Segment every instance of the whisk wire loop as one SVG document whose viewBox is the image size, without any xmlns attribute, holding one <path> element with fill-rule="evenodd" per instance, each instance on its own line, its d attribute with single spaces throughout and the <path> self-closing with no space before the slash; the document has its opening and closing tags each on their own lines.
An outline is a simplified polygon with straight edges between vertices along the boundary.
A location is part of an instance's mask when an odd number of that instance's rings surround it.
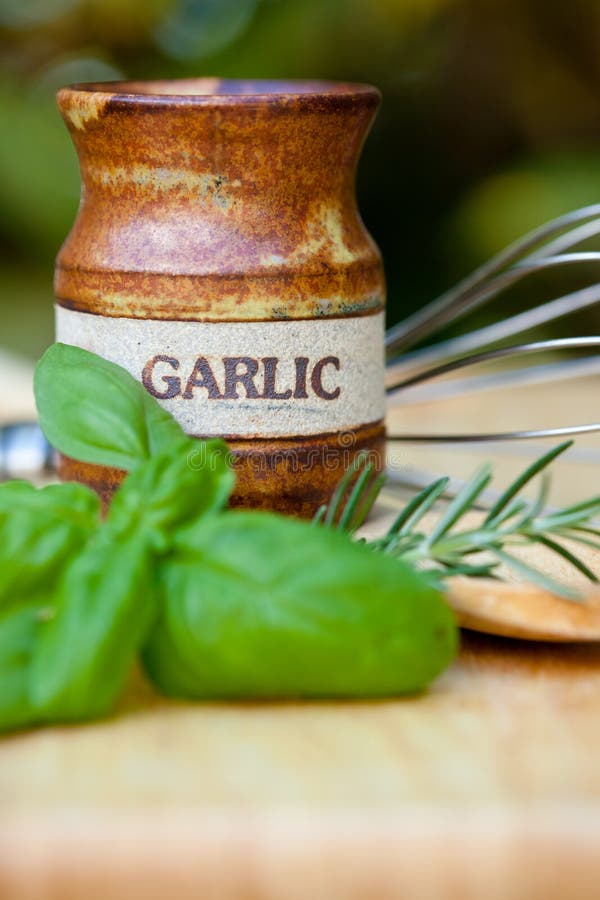
<svg viewBox="0 0 600 900">
<path fill-rule="evenodd" d="M 481 363 L 532 353 L 569 350 L 587 350 L 600 348 L 600 335 L 587 337 L 563 338 L 520 344 L 481 352 L 456 360 L 438 365 L 418 374 L 410 376 L 397 384 L 391 399 L 395 401 L 402 392 L 450 373 Z M 407 442 L 430 443 L 483 442 L 507 441 L 521 439 L 560 437 L 595 432 L 600 432 L 600 422 L 552 428 L 515 430 L 506 432 L 461 434 L 394 434 L 388 436 L 390 440 Z"/>
</svg>

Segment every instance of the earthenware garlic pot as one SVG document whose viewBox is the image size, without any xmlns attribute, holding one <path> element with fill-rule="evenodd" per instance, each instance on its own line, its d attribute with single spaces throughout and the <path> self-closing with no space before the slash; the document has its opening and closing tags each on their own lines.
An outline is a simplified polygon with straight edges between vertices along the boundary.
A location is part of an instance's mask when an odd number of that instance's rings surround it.
<svg viewBox="0 0 600 900">
<path fill-rule="evenodd" d="M 380 100 L 373 87 L 341 83 L 193 80 L 75 85 L 58 92 L 58 105 L 77 149 L 83 185 L 81 203 L 75 224 L 58 256 L 55 279 L 57 340 L 87 348 L 129 369 L 191 435 L 225 437 L 235 455 L 238 477 L 233 503 L 309 515 L 328 498 L 354 453 L 368 449 L 379 464 L 383 464 L 383 382 L 384 280 L 380 255 L 361 220 L 355 202 L 355 171 L 360 150 Z M 63 458 L 60 465 L 63 477 L 77 478 L 108 497 L 123 474 Z"/>
</svg>

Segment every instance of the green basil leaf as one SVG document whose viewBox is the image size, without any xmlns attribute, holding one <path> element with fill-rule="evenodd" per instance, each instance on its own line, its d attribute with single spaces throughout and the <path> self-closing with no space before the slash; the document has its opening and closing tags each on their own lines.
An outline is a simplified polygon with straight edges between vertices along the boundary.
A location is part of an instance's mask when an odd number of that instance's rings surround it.
<svg viewBox="0 0 600 900">
<path fill-rule="evenodd" d="M 114 707 L 141 643 L 145 638 L 155 614 L 152 553 L 146 536 L 134 530 L 131 535 L 114 535 L 108 524 L 101 528 L 67 570 L 54 597 L 53 614 L 40 625 L 30 673 L 29 698 L 37 720 L 43 722 L 78 720 L 102 716 Z"/>
<path fill-rule="evenodd" d="M 0 732 L 25 727 L 35 723 L 35 714 L 29 699 L 29 672 L 34 651 L 41 610 L 41 602 L 34 600 L 16 603 L 8 607 L 0 609 Z"/>
<path fill-rule="evenodd" d="M 170 415 L 145 390 L 141 384 L 123 368 L 81 348 L 57 343 L 50 347 L 37 364 L 34 382 L 36 400 L 41 427 L 50 443 L 61 453 L 83 462 L 114 467 L 128 471 L 134 466 L 182 437 L 183 431 Z"/>
<path fill-rule="evenodd" d="M 201 441 L 183 436 L 166 451 L 157 455 L 128 475 L 113 499 L 109 512 L 109 521 L 114 528 L 130 529 L 134 522 L 139 522 L 139 527 L 152 535 L 153 545 L 157 552 L 164 552 L 170 548 L 175 531 L 183 525 L 195 521 L 202 516 L 222 509 L 226 504 L 236 479 L 230 465 L 230 453 L 225 443 L 219 440 Z"/>
<path fill-rule="evenodd" d="M 0 604 L 29 595 L 40 590 L 51 591 L 68 560 L 80 550 L 98 525 L 100 513 L 100 502 L 95 493 L 82 485 L 74 484 L 52 485 L 39 490 L 27 482 L 15 481 L 0 484 Z"/>
<path fill-rule="evenodd" d="M 191 698 L 270 697 L 370 697 L 411 693 L 422 689 L 450 662 L 456 650 L 457 633 L 452 614 L 439 593 L 414 569 L 356 543 L 342 533 L 266 513 L 229 512 L 204 519 L 178 536 L 175 552 L 158 566 L 160 614 L 143 653 L 146 670 L 158 688 L 167 694 Z"/>
</svg>

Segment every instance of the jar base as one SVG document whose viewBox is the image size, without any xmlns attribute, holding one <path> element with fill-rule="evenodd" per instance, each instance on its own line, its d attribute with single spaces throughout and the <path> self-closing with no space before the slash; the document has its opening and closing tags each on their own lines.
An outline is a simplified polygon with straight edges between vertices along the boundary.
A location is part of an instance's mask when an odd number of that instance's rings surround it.
<svg viewBox="0 0 600 900">
<path fill-rule="evenodd" d="M 329 501 L 342 475 L 359 453 L 367 453 L 375 471 L 380 473 L 385 467 L 385 428 L 383 420 L 341 432 L 320 435 L 270 439 L 234 439 L 226 441 L 234 457 L 234 466 L 237 478 L 230 505 L 237 508 L 270 510 L 302 518 L 311 518 L 321 505 Z M 106 507 L 126 474 L 121 470 L 80 462 L 59 454 L 57 464 L 58 476 L 64 481 L 76 481 L 87 485 L 96 491 Z"/>
</svg>

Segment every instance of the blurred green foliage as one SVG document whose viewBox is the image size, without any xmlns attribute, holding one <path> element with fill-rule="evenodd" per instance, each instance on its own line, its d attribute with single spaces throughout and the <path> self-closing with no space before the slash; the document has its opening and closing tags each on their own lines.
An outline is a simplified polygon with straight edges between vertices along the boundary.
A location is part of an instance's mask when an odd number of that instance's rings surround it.
<svg viewBox="0 0 600 900">
<path fill-rule="evenodd" d="M 365 221 L 384 252 L 389 284 L 391 322 L 403 317 L 521 232 L 561 212 L 600 199 L 600 4 L 593 0 L 431 0 L 17 0 L 0 0 L 0 285 L 0 342 L 36 355 L 52 336 L 52 260 L 75 215 L 80 187 L 73 149 L 53 102 L 56 87 L 74 81 L 125 77 L 183 77 L 189 75 L 334 78 L 372 82 L 382 89 L 385 103 L 365 149 L 359 177 L 359 199 Z M 597 277 L 589 271 L 569 275 L 569 282 L 531 279 L 509 303 L 518 306 Z M 597 311 L 576 324 L 593 327 L 600 317 Z"/>
</svg>

